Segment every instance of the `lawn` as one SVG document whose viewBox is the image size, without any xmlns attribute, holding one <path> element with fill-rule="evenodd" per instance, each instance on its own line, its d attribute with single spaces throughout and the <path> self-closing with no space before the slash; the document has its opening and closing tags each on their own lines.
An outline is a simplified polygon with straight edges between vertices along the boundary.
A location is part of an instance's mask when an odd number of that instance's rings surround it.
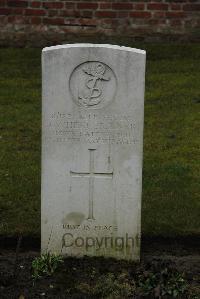
<svg viewBox="0 0 200 299">
<path fill-rule="evenodd" d="M 200 235 L 200 186 L 199 182 L 200 166 L 200 154 L 199 150 L 200 140 L 200 117 L 199 113 L 200 101 L 200 44 L 171 44 L 132 44 L 131 46 L 147 49 L 147 60 L 145 112 L 143 186 L 142 227 L 142 233 L 146 236 L 173 236 Z M 39 236 L 40 232 L 40 154 L 41 146 L 40 142 L 41 128 L 41 72 L 40 61 L 41 49 L 25 49 L 1 48 L 0 53 L 0 139 L 1 145 L 0 160 L 0 235 L 8 235 L 12 236 L 18 234 Z"/>
</svg>

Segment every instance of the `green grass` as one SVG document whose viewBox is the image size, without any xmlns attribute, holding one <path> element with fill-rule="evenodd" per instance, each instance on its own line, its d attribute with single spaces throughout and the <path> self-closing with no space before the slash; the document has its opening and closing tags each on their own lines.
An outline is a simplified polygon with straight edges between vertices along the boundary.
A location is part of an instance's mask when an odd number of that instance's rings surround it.
<svg viewBox="0 0 200 299">
<path fill-rule="evenodd" d="M 133 47 L 139 47 L 147 50 L 147 62 L 145 114 L 144 151 L 143 188 L 142 230 L 144 235 L 180 236 L 200 234 L 200 186 L 199 182 L 200 166 L 199 140 L 200 122 L 200 116 L 198 111 L 200 107 L 200 44 L 181 45 L 177 44 L 132 44 Z M 0 234 L 15 235 L 19 233 L 26 235 L 40 235 L 40 145 L 41 123 L 41 88 L 40 49 L 0 49 L 0 110 L 1 114 L 0 123 L 1 160 L 0 177 Z"/>
</svg>

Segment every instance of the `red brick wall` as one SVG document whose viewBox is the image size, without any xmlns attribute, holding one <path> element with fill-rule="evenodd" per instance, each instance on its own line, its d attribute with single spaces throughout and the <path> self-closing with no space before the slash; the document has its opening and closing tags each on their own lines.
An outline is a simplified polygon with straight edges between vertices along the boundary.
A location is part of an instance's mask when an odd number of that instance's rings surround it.
<svg viewBox="0 0 200 299">
<path fill-rule="evenodd" d="M 71 1 L 59 0 L 55 1 L 35 0 L 0 0 L 0 44 L 15 44 L 31 43 L 37 45 L 51 44 L 69 40 L 74 36 L 78 37 L 87 36 L 99 38 L 102 36 L 121 36 L 135 38 L 145 39 L 173 37 L 184 39 L 192 38 L 197 40 L 200 35 L 200 1 L 196 0 L 104 0 L 100 1 L 94 0 L 75 0 Z"/>
</svg>

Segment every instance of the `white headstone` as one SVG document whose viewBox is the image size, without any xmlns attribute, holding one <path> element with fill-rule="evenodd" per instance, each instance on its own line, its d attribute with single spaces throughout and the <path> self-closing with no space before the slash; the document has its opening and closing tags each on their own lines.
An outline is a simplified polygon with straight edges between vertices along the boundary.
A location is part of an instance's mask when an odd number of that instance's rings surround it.
<svg viewBox="0 0 200 299">
<path fill-rule="evenodd" d="M 136 49 L 111 45 L 89 44 L 69 44 L 44 48 L 42 61 L 43 73 L 43 109 L 42 117 L 43 121 L 42 138 L 42 252 L 48 251 L 64 255 L 83 256 L 83 255 L 112 257 L 126 259 L 138 260 L 140 256 L 141 200 L 142 180 L 143 122 L 144 98 L 145 66 L 145 51 Z"/>
</svg>

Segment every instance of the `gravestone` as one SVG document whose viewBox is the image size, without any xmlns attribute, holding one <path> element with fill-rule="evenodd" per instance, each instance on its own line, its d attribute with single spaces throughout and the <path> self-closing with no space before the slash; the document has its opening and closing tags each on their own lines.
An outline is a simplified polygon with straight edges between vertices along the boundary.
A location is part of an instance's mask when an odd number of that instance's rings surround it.
<svg viewBox="0 0 200 299">
<path fill-rule="evenodd" d="M 126 259 L 139 260 L 140 254 L 141 200 L 142 180 L 143 124 L 145 67 L 145 51 L 136 49 L 111 45 L 81 44 L 71 44 L 44 48 L 42 58 L 42 81 L 43 85 L 42 130 L 42 252 L 53 252 L 59 254 L 79 257 L 83 255 L 112 257 Z"/>
</svg>

